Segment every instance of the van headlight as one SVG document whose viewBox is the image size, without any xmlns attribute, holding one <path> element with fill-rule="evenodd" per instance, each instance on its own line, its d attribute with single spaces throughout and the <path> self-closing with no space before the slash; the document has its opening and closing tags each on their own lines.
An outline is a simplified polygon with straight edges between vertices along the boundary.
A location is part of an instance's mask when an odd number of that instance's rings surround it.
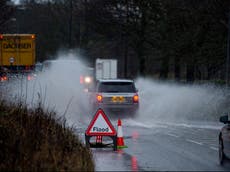
<svg viewBox="0 0 230 172">
<path fill-rule="evenodd" d="M 85 77 L 85 80 L 84 78 L 85 83 L 89 84 L 89 83 L 93 82 L 92 81 L 91 77 L 87 77 L 89 76 Z"/>
</svg>

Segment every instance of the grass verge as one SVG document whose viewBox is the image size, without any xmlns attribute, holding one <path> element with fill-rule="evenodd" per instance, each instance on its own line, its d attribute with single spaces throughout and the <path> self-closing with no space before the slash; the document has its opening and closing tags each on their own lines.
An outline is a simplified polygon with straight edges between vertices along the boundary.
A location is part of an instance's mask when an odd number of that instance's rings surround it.
<svg viewBox="0 0 230 172">
<path fill-rule="evenodd" d="M 1 100 L 0 105 L 0 171 L 72 171 L 94 171 L 94 165 L 91 151 L 83 145 L 74 133 L 73 128 L 66 127 L 65 119 L 57 118 L 56 113 L 54 112 L 45 112 L 40 105 L 32 111 L 21 104 L 13 105 L 9 105 L 5 102 Z"/>
</svg>

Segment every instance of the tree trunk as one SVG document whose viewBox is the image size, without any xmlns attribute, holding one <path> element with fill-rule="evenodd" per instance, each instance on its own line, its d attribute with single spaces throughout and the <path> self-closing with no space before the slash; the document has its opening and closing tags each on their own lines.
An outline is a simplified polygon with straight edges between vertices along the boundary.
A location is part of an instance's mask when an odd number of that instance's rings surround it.
<svg viewBox="0 0 230 172">
<path fill-rule="evenodd" d="M 176 81 L 180 81 L 180 71 L 181 73 L 180 68 L 180 59 L 181 58 L 177 57 L 175 59 L 174 65 L 174 69 L 175 79 Z"/>
<path fill-rule="evenodd" d="M 141 56 L 140 54 L 139 58 L 140 70 L 140 74 L 141 76 L 145 76 L 145 59 L 142 54 Z"/>
<path fill-rule="evenodd" d="M 164 58 L 161 65 L 160 74 L 160 78 L 163 79 L 167 79 L 168 77 L 169 68 L 169 64 L 167 63 L 169 63 L 169 59 L 168 58 Z"/>
<path fill-rule="evenodd" d="M 139 36 L 138 51 L 137 49 L 138 53 L 139 62 L 140 74 L 141 76 L 145 76 L 146 72 L 145 74 L 145 68 L 146 66 L 145 61 L 146 61 L 144 53 L 144 48 L 145 34 L 147 22 L 146 19 L 146 13 L 145 9 L 142 9 L 141 25 L 140 28 Z"/>
<path fill-rule="evenodd" d="M 194 75 L 194 68 L 195 70 L 194 64 L 187 64 L 187 69 L 186 78 L 187 82 L 191 83 L 194 82 L 194 78 L 195 80 Z"/>
</svg>

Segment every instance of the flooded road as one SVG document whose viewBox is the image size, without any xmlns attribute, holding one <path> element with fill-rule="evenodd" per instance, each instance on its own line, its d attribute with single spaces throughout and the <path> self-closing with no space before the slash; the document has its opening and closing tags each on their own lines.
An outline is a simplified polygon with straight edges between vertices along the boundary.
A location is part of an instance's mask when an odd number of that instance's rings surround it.
<svg viewBox="0 0 230 172">
<path fill-rule="evenodd" d="M 218 123 L 200 124 L 202 123 L 184 124 L 180 123 L 180 124 L 161 123 L 156 123 L 150 127 L 133 126 L 129 125 L 135 121 L 127 119 L 123 121 L 124 125 L 122 127 L 124 136 L 123 136 L 125 144 L 128 147 L 123 149 L 118 149 L 118 151 L 113 151 L 112 147 L 102 148 L 91 148 L 95 159 L 96 171 L 229 171 L 230 167 L 230 162 L 225 163 L 223 167 L 218 164 L 218 139 L 219 129 L 223 126 Z M 84 132 L 82 129 L 82 140 L 84 143 Z M 80 129 L 78 132 L 81 133 Z"/>
<path fill-rule="evenodd" d="M 129 118 L 126 113 L 122 119 L 124 139 L 125 144 L 129 147 L 118 151 L 113 151 L 112 148 L 92 148 L 97 171 L 156 171 L 183 171 L 187 170 L 192 171 L 228 171 L 230 168 L 229 163 L 222 167 L 218 165 L 218 133 L 221 127 L 219 120 L 219 116 L 229 111 L 227 99 L 228 92 L 222 88 L 218 88 L 212 85 L 187 85 L 155 81 L 151 79 L 141 78 L 137 78 L 136 84 L 139 91 L 140 101 L 140 113 L 134 118 Z M 8 91 L 8 97 L 9 101 L 15 101 L 17 96 L 30 107 L 35 107 L 40 102 L 44 108 L 51 110 L 55 110 L 59 116 L 65 117 L 68 125 L 76 128 L 77 133 L 84 143 L 84 135 L 87 128 L 94 115 L 90 110 L 88 102 L 88 97 L 79 82 L 80 75 L 78 66 L 83 64 L 78 60 L 73 63 L 58 63 L 45 72 L 39 73 L 34 81 L 16 81 L 4 86 Z M 117 128 L 117 118 L 112 118 L 111 123 Z M 109 118 L 110 114 L 106 114 Z"/>
</svg>

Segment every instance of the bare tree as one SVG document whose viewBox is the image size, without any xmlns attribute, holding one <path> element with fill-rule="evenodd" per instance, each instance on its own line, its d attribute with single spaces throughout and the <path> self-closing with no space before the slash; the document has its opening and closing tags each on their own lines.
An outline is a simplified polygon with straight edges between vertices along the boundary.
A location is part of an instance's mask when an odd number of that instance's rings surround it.
<svg viewBox="0 0 230 172">
<path fill-rule="evenodd" d="M 0 3 L 0 32 L 2 32 L 6 31 L 6 27 L 7 21 L 8 23 L 11 19 L 11 15 L 12 16 L 15 10 L 14 4 L 9 0 L 1 0 Z"/>
</svg>

